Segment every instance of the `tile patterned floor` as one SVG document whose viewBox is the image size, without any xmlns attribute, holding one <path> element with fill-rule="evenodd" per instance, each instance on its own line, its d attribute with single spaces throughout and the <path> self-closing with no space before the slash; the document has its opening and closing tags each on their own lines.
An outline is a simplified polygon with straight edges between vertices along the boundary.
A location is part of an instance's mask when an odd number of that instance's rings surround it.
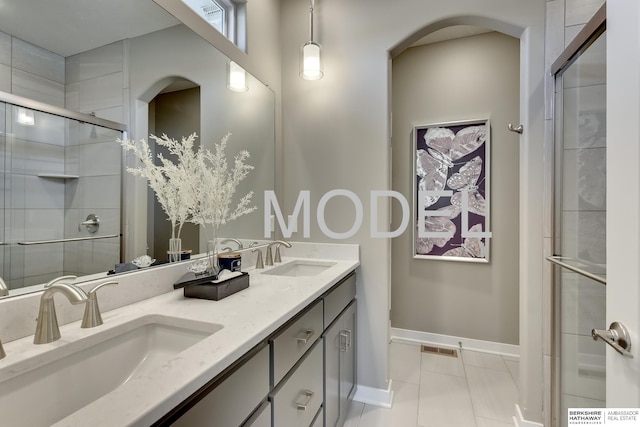
<svg viewBox="0 0 640 427">
<path fill-rule="evenodd" d="M 353 402 L 345 427 L 502 427 L 513 426 L 513 417 L 518 396 L 518 359 L 504 356 L 464 350 L 456 358 L 440 355 L 421 353 L 419 345 L 393 341 L 390 345 L 390 375 L 394 392 L 393 407 L 389 409 Z"/>
</svg>

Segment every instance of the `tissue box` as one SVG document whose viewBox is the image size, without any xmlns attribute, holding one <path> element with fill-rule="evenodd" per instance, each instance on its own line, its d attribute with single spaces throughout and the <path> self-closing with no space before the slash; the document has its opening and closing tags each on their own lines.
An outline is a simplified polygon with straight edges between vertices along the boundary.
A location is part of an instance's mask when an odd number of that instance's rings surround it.
<svg viewBox="0 0 640 427">
<path fill-rule="evenodd" d="M 217 301 L 249 287 L 249 273 L 243 272 L 239 275 L 221 281 L 213 280 L 212 276 L 198 277 L 192 272 L 186 274 L 184 277 L 174 284 L 174 289 L 183 288 L 184 297 L 213 300 Z"/>
</svg>

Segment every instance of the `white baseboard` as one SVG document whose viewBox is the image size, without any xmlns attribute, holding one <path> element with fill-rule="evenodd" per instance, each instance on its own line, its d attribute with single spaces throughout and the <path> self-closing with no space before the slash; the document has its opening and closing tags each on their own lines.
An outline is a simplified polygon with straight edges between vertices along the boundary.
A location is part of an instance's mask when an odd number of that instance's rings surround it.
<svg viewBox="0 0 640 427">
<path fill-rule="evenodd" d="M 468 338 L 450 336 L 418 331 L 409 330 L 398 328 L 391 328 L 390 333 L 391 339 L 395 341 L 402 341 L 416 343 L 424 343 L 438 345 L 451 348 L 458 348 L 461 342 L 463 350 L 471 350 L 519 358 L 520 351 L 518 345 L 507 344 L 480 340 Z"/>
<path fill-rule="evenodd" d="M 514 423 L 516 427 L 543 427 L 545 426 L 541 423 L 534 422 L 526 420 L 523 417 L 522 412 L 518 404 L 515 405 L 516 414 L 513 418 Z"/>
<path fill-rule="evenodd" d="M 363 403 L 386 408 L 392 408 L 394 392 L 391 388 L 392 380 L 388 380 L 388 386 L 387 390 L 358 385 L 353 400 Z"/>
</svg>

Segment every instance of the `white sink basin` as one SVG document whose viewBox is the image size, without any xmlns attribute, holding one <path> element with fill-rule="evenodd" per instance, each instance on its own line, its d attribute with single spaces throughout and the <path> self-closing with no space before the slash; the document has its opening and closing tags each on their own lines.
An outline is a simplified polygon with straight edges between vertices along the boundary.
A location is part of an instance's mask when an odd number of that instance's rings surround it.
<svg viewBox="0 0 640 427">
<path fill-rule="evenodd" d="M 262 274 L 295 277 L 309 277 L 318 275 L 337 264 L 334 262 L 326 261 L 298 260 L 294 260 L 262 272 Z"/>
<path fill-rule="evenodd" d="M 221 329 L 222 325 L 211 324 L 164 316 L 155 315 L 140 318 L 103 332 L 99 338 L 98 334 L 68 344 L 77 348 L 71 354 L 60 356 L 61 352 L 68 352 L 62 346 L 51 351 L 51 358 L 58 360 L 47 361 L 34 369 L 0 383 L 0 413 L 3 420 L 2 425 L 12 426 L 49 426 L 124 384 L 132 378 L 146 374 L 166 362 L 174 356 Z"/>
</svg>

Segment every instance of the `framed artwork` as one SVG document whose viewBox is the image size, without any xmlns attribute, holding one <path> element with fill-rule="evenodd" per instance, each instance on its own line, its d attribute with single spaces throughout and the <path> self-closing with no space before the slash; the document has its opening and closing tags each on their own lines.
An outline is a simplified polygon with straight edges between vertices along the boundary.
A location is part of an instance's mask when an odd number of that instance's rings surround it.
<svg viewBox="0 0 640 427">
<path fill-rule="evenodd" d="M 490 154 L 490 129 L 489 120 L 474 120 L 468 121 L 416 126 L 413 131 L 413 157 L 414 217 L 413 258 L 479 262 L 489 262 L 489 242 L 491 235 L 489 226 L 490 210 L 489 202 Z"/>
</svg>

